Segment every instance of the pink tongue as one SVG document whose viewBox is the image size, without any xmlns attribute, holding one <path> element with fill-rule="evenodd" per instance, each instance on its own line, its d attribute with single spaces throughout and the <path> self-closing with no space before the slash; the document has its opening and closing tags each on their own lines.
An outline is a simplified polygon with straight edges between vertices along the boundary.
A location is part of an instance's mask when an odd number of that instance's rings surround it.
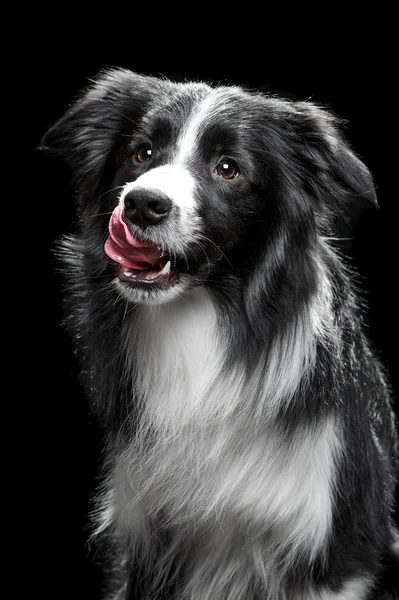
<svg viewBox="0 0 399 600">
<path fill-rule="evenodd" d="M 104 248 L 107 255 L 113 260 L 124 266 L 137 270 L 150 270 L 159 266 L 161 259 L 160 253 L 154 244 L 142 241 L 131 233 L 123 219 L 123 209 L 119 204 L 112 213 L 109 223 L 109 235 Z"/>
</svg>

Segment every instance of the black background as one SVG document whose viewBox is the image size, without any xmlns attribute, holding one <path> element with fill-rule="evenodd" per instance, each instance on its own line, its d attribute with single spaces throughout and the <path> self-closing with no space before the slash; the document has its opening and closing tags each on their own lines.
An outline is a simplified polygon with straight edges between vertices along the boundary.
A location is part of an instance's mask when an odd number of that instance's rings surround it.
<svg viewBox="0 0 399 600">
<path fill-rule="evenodd" d="M 347 121 L 346 135 L 360 156 L 373 172 L 381 209 L 367 211 L 359 218 L 351 251 L 369 307 L 369 335 L 390 373 L 396 396 L 399 388 L 397 263 L 398 255 L 397 192 L 397 150 L 392 144 L 395 125 L 392 86 L 393 60 L 376 52 L 361 73 L 357 67 L 363 63 L 361 49 L 355 49 L 340 62 L 337 69 L 316 68 L 307 70 L 306 57 L 295 74 L 277 62 L 278 51 L 270 53 L 264 48 L 243 52 L 241 39 L 218 46 L 212 37 L 206 55 L 198 45 L 194 52 L 186 45 L 172 49 L 166 39 L 153 54 L 150 50 L 154 43 L 134 37 L 122 48 L 93 35 L 88 41 L 77 43 L 74 31 L 60 33 L 55 27 L 32 46 L 32 54 L 27 53 L 23 72 L 24 106 L 21 135 L 28 143 L 28 163 L 31 168 L 29 197 L 28 231 L 35 244 L 25 247 L 23 258 L 28 264 L 32 279 L 30 299 L 24 301 L 24 316 L 34 327 L 32 355 L 36 366 L 33 375 L 38 401 L 28 402 L 24 414 L 33 439 L 27 459 L 33 474 L 27 476 L 27 507 L 24 512 L 29 535 L 25 535 L 26 555 L 35 567 L 29 578 L 32 589 L 41 588 L 40 597 L 99 599 L 99 572 L 94 555 L 87 545 L 87 516 L 101 453 L 101 436 L 77 381 L 77 369 L 73 360 L 70 341 L 62 329 L 61 284 L 52 255 L 53 241 L 73 227 L 74 213 L 73 196 L 67 167 L 36 149 L 44 132 L 65 110 L 76 94 L 99 69 L 108 66 L 123 66 L 139 72 L 226 82 L 258 87 L 298 99 L 312 98 L 316 102 L 326 104 Z M 26 169 L 19 176 L 24 180 Z"/>
</svg>

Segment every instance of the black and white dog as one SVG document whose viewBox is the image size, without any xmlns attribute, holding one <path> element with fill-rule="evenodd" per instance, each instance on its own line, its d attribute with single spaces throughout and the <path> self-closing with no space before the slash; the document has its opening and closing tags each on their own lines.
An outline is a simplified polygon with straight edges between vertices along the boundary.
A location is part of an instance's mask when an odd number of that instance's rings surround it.
<svg viewBox="0 0 399 600">
<path fill-rule="evenodd" d="M 334 116 L 309 102 L 291 102 L 231 86 L 212 87 L 203 83 L 175 83 L 122 70 L 106 71 L 44 136 L 42 146 L 55 150 L 69 162 L 77 191 L 79 231 L 61 242 L 61 253 L 69 278 L 69 324 L 81 359 L 84 382 L 107 435 L 104 481 L 95 512 L 96 531 L 113 563 L 106 599 L 118 600 L 174 598 L 180 600 L 359 600 L 394 597 L 394 592 L 377 591 L 385 557 L 397 550 L 392 515 L 397 455 L 394 419 L 385 376 L 362 331 L 362 314 L 349 271 L 333 246 L 337 220 L 355 200 L 377 202 L 370 172 L 345 143 Z"/>
</svg>

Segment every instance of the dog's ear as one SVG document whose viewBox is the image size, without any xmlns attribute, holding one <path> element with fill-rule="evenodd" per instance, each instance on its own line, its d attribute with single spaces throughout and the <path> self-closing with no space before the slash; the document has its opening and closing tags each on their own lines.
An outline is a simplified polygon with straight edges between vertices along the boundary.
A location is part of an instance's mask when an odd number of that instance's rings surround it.
<svg viewBox="0 0 399 600">
<path fill-rule="evenodd" d="M 316 199 L 318 199 L 335 215 L 356 215 L 367 207 L 377 206 L 377 199 L 372 175 L 364 163 L 358 158 L 341 132 L 343 121 L 336 117 L 327 110 L 307 102 L 298 102 L 294 104 L 297 116 L 296 123 L 299 130 L 300 137 L 303 141 L 303 158 L 308 180 L 307 186 Z"/>
<path fill-rule="evenodd" d="M 328 111 L 309 102 L 280 103 L 273 100 L 265 114 L 264 120 L 259 119 L 260 151 L 258 158 L 260 163 L 264 162 L 268 179 L 265 186 L 265 194 L 272 195 L 269 205 L 273 212 L 273 227 L 267 234 L 267 250 L 257 265 L 249 282 L 246 294 L 247 313 L 254 331 L 265 338 L 276 324 L 290 324 L 303 307 L 308 305 L 318 286 L 319 277 L 318 254 L 325 237 L 352 237 L 354 220 L 365 208 L 378 205 L 372 176 L 369 170 L 355 154 L 342 134 L 340 121 Z M 258 314 L 269 315 L 269 322 L 258 318 Z"/>
<path fill-rule="evenodd" d="M 152 94 L 156 93 L 158 88 L 162 88 L 163 82 L 156 78 L 140 75 L 124 69 L 113 69 L 102 72 L 93 83 L 70 108 L 63 117 L 52 126 L 42 138 L 40 148 L 50 150 L 64 158 L 71 169 L 74 182 L 81 195 L 94 195 L 100 187 L 110 158 L 121 142 L 125 131 L 132 133 L 144 112 Z"/>
</svg>

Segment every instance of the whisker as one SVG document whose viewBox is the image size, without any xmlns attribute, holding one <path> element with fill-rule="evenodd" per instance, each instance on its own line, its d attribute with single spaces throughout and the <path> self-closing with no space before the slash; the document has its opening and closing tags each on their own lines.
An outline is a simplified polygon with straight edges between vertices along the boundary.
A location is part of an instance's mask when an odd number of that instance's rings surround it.
<svg viewBox="0 0 399 600">
<path fill-rule="evenodd" d="M 183 252 L 184 259 L 186 263 L 187 269 L 188 272 L 189 270 L 189 264 L 187 259 L 187 255 L 186 252 Z"/>
<path fill-rule="evenodd" d="M 130 308 L 129 302 L 125 301 L 125 307 L 123 316 L 123 320 L 125 320 L 126 316 L 130 313 Z"/>
<path fill-rule="evenodd" d="M 208 275 L 209 275 L 211 268 L 211 266 L 209 258 L 206 252 L 205 248 L 201 242 L 200 243 L 198 239 L 196 242 L 197 244 L 203 252 L 204 253 L 207 260 L 208 266 Z"/>
<path fill-rule="evenodd" d="M 90 215 L 89 218 L 93 218 L 101 216 L 112 215 L 113 210 L 108 212 L 100 213 L 93 214 L 95 215 Z"/>
<path fill-rule="evenodd" d="M 352 241 L 356 238 L 352 237 L 338 237 L 326 236 L 322 236 L 323 241 L 324 240 L 341 241 Z"/>
<path fill-rule="evenodd" d="M 115 187 L 104 192 L 99 198 L 99 200 L 101 199 L 108 194 L 119 189 L 123 189 L 124 187 L 124 185 L 119 185 Z"/>
<path fill-rule="evenodd" d="M 209 242 L 215 246 L 224 258 L 225 258 L 232 268 L 234 267 L 226 255 L 221 249 L 220 246 L 219 246 L 210 239 L 203 234 L 202 233 L 200 234 L 201 238 Z"/>
</svg>

